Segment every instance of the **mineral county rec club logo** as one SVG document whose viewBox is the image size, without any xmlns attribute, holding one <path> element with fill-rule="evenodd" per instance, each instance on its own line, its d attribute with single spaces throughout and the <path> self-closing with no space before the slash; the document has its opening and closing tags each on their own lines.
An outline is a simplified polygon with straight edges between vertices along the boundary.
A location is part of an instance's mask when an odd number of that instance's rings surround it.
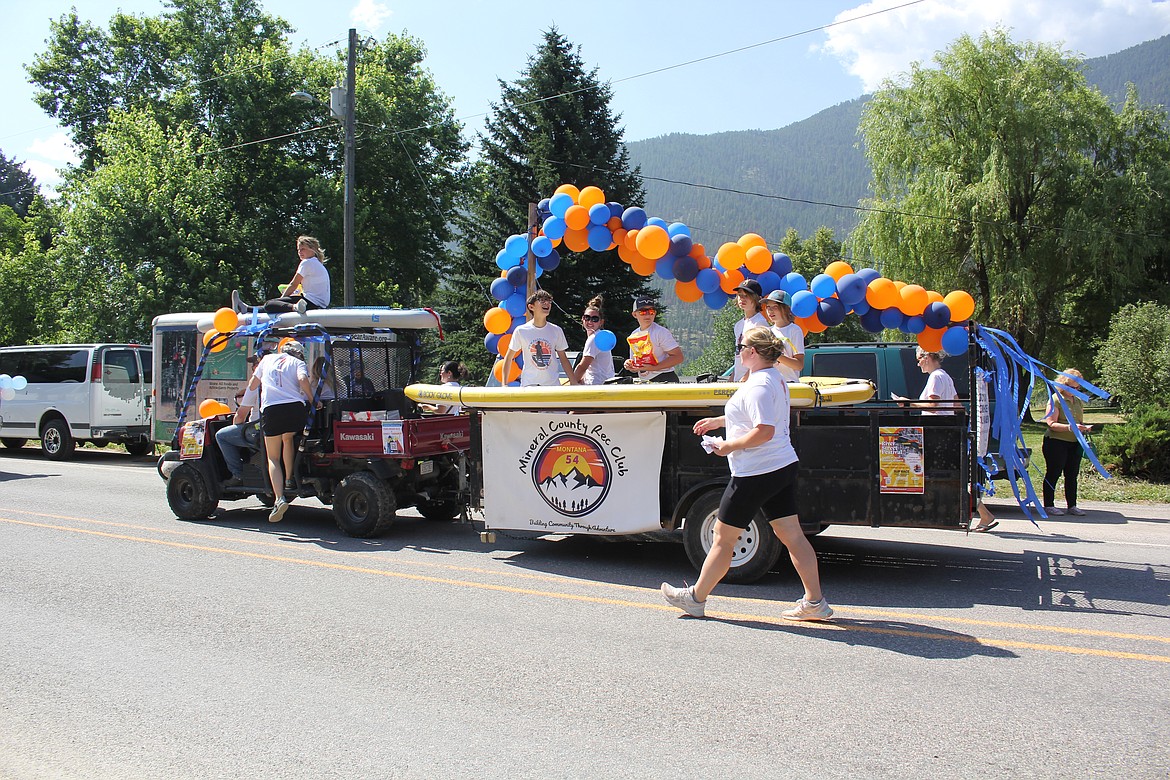
<svg viewBox="0 0 1170 780">
<path fill-rule="evenodd" d="M 551 438 L 535 455 L 532 479 L 537 490 L 548 505 L 560 514 L 570 517 L 580 517 L 588 514 L 600 506 L 609 492 L 611 480 L 611 467 L 603 449 L 591 438 L 573 433 L 562 433 Z"/>
</svg>

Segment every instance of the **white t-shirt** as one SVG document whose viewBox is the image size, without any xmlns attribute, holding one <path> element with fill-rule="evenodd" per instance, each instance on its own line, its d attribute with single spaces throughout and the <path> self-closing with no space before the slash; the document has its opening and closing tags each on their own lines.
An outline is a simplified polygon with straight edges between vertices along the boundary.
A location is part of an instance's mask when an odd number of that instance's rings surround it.
<svg viewBox="0 0 1170 780">
<path fill-rule="evenodd" d="M 734 451 L 728 457 L 733 477 L 750 477 L 784 468 L 788 463 L 797 463 L 797 451 L 793 449 L 789 429 L 789 388 L 774 367 L 761 371 L 753 371 L 722 408 L 727 421 L 727 441 L 738 438 L 757 426 L 772 426 L 776 428 L 770 440 L 758 446 Z"/>
<path fill-rule="evenodd" d="M 299 383 L 300 379 L 308 380 L 308 369 L 304 361 L 284 353 L 274 353 L 265 356 L 258 365 L 255 372 L 261 379 L 261 409 L 265 410 L 272 406 L 286 403 L 306 401 Z"/>
<path fill-rule="evenodd" d="M 588 338 L 582 353 L 582 358 L 588 356 L 593 358 L 592 362 L 585 370 L 583 377 L 583 385 L 600 385 L 615 375 L 611 350 L 600 350 L 596 345 L 595 341 L 597 333 L 593 333 Z"/>
<path fill-rule="evenodd" d="M 922 392 L 919 396 L 920 400 L 928 400 L 933 396 L 938 396 L 941 401 L 951 401 L 957 398 L 957 392 L 952 379 L 946 371 L 940 368 L 932 371 Z M 933 407 L 921 407 L 923 414 L 932 415 L 954 415 L 953 406 L 939 404 L 943 408 Z"/>
<path fill-rule="evenodd" d="M 457 414 L 461 413 L 463 407 L 459 404 L 438 404 L 436 407 L 436 413 L 441 414 Z M 454 380 L 443 383 L 442 387 L 453 387 L 457 388 L 461 386 L 459 382 Z"/>
<path fill-rule="evenodd" d="M 734 325 L 734 331 L 736 350 L 734 360 L 733 380 L 739 382 L 747 372 L 741 362 L 739 348 L 742 343 L 743 332 L 758 327 L 768 329 L 770 325 L 762 313 L 758 312 L 748 318 L 738 320 Z"/>
<path fill-rule="evenodd" d="M 732 452 L 728 457 L 732 476 L 752 476 L 771 472 L 798 461 L 797 455 L 790 441 L 790 407 L 788 386 L 772 367 L 752 373 L 725 404 L 726 440 L 730 441 L 744 435 L 758 425 L 774 425 L 774 436 L 762 445 Z"/>
<path fill-rule="evenodd" d="M 524 363 L 520 379 L 521 386 L 560 386 L 558 351 L 567 350 L 567 341 L 562 329 L 558 326 L 547 321 L 543 327 L 538 327 L 530 321 L 517 327 L 513 333 L 509 348 L 517 351 L 523 355 Z"/>
<path fill-rule="evenodd" d="M 627 339 L 630 349 L 630 357 L 637 369 L 644 371 L 639 376 L 648 379 L 673 370 L 658 371 L 648 370 L 662 361 L 669 352 L 679 347 L 671 331 L 655 322 L 646 330 L 636 329 Z"/>
<path fill-rule="evenodd" d="M 804 333 L 798 324 L 794 322 L 784 326 L 773 325 L 771 329 L 774 335 L 785 340 L 784 352 L 785 356 L 792 357 L 805 354 Z M 785 382 L 798 382 L 801 373 L 797 370 L 781 365 L 777 368 Z"/>
<path fill-rule="evenodd" d="M 325 308 L 329 306 L 331 295 L 331 289 L 328 271 L 316 256 L 301 260 L 296 272 L 301 275 L 302 279 L 301 287 L 303 296 L 320 308 Z"/>
<path fill-rule="evenodd" d="M 254 388 L 246 387 L 243 395 L 238 402 L 238 407 L 251 407 L 247 421 L 248 423 L 259 419 L 260 414 L 259 401 L 260 388 Z"/>
</svg>

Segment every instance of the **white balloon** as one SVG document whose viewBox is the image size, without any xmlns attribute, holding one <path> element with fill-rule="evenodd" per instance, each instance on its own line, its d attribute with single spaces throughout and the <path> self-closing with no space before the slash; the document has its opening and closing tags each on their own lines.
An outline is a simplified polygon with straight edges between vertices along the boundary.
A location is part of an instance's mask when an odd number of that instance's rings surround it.
<svg viewBox="0 0 1170 780">
<path fill-rule="evenodd" d="M 25 377 L 21 376 L 17 376 L 12 378 L 12 386 L 14 390 L 21 391 L 26 389 L 28 383 Z"/>
<path fill-rule="evenodd" d="M 9 401 L 14 399 L 15 395 L 15 391 L 10 387 L 0 389 L 0 400 Z"/>
<path fill-rule="evenodd" d="M 0 374 L 0 390 L 12 388 L 13 386 L 13 381 L 11 376 L 7 374 Z"/>
</svg>

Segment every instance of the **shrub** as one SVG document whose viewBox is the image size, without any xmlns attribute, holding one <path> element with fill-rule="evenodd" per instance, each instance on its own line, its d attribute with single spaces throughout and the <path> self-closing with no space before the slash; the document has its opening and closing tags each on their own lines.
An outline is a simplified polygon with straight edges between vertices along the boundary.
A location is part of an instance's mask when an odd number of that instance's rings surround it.
<svg viewBox="0 0 1170 780">
<path fill-rule="evenodd" d="M 1170 405 L 1170 308 L 1152 303 L 1126 305 L 1111 318 L 1108 337 L 1100 344 L 1095 360 L 1100 376 L 1101 385 L 1115 396 L 1123 409 L 1131 411 L 1144 404 Z"/>
<path fill-rule="evenodd" d="M 1132 476 L 1156 482 L 1170 482 L 1170 407 L 1164 406 L 1147 405 L 1140 407 L 1131 414 L 1125 423 L 1106 426 L 1100 448 L 1100 457 L 1103 464 L 1110 470 L 1123 475 Z"/>
</svg>

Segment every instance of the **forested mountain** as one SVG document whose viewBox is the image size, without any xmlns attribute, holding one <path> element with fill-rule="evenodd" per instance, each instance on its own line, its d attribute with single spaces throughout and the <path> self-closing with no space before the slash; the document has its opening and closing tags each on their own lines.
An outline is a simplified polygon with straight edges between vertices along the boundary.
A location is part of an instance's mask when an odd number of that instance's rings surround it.
<svg viewBox="0 0 1170 780">
<path fill-rule="evenodd" d="M 823 110 L 812 117 L 772 131 L 733 131 L 708 135 L 674 134 L 628 143 L 631 161 L 643 172 L 647 211 L 652 215 L 684 222 L 693 229 L 695 238 L 713 252 L 720 244 L 752 231 L 761 234 L 774 246 L 791 227 L 807 238 L 823 225 L 832 229 L 838 241 L 846 238 L 858 221 L 857 203 L 867 196 L 870 173 L 856 131 L 868 95 Z M 1118 103 L 1124 99 L 1127 82 L 1135 83 L 1142 103 L 1170 106 L 1170 35 L 1107 56 L 1084 61 L 1087 80 Z M 663 300 L 673 310 L 664 316 L 668 324 L 686 335 L 680 339 L 689 356 L 697 356 L 710 338 L 710 314 L 702 304 L 687 304 L 674 300 L 670 282 L 654 281 L 664 291 Z"/>
</svg>

